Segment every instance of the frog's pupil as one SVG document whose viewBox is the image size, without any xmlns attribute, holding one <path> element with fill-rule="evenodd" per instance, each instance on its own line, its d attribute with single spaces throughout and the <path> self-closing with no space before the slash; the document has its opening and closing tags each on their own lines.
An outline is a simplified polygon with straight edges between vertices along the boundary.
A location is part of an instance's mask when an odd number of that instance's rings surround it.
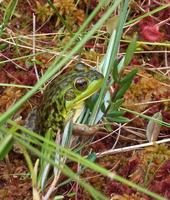
<svg viewBox="0 0 170 200">
<path fill-rule="evenodd" d="M 88 84 L 88 80 L 84 78 L 80 78 L 75 81 L 75 85 L 76 89 L 81 90 L 79 91 L 83 91 L 87 88 Z"/>
</svg>

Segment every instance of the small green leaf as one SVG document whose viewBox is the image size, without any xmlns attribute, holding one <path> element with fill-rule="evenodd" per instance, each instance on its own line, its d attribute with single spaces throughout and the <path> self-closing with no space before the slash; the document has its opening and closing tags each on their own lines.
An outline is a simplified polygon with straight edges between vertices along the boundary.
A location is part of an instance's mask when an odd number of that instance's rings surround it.
<svg viewBox="0 0 170 200">
<path fill-rule="evenodd" d="M 64 199 L 64 196 L 62 195 L 58 195 L 56 196 L 55 196 L 54 200 L 60 200 Z"/>
<path fill-rule="evenodd" d="M 118 117 L 113 118 L 111 117 L 106 117 L 107 120 L 111 122 L 123 123 L 127 123 L 131 121 L 129 119 L 125 117 L 120 116 Z"/>
<path fill-rule="evenodd" d="M 112 112 L 117 111 L 124 101 L 123 97 L 122 99 L 119 99 L 114 102 L 110 102 L 110 107 L 107 113 L 111 113 Z"/>
<path fill-rule="evenodd" d="M 114 80 L 115 83 L 118 83 L 120 79 L 120 78 L 118 70 L 118 63 L 119 62 L 115 61 L 113 69 L 112 76 Z"/>
<path fill-rule="evenodd" d="M 0 44 L 0 51 L 1 51 L 7 48 L 8 46 L 8 44 L 7 43 L 4 43 Z"/>
<path fill-rule="evenodd" d="M 138 70 L 136 69 L 133 70 L 124 77 L 121 81 L 121 86 L 116 95 L 114 99 L 115 100 L 122 98 L 126 92 L 129 88 L 132 82 L 134 77 L 136 74 Z"/>
<path fill-rule="evenodd" d="M 107 116 L 108 117 L 114 117 L 121 116 L 125 114 L 125 111 L 113 111 L 112 113 L 112 111 L 108 113 Z"/>
<path fill-rule="evenodd" d="M 157 141 L 158 135 L 159 137 L 161 125 L 157 122 L 154 120 L 155 119 L 160 120 L 162 120 L 162 116 L 161 112 L 158 112 L 154 114 L 152 118 L 154 118 L 152 119 L 150 119 L 148 125 L 147 124 L 146 134 L 148 141 L 151 142 Z"/>
<path fill-rule="evenodd" d="M 126 75 L 121 81 L 121 85 L 125 84 L 129 82 L 131 83 L 136 74 L 137 74 L 138 70 L 139 69 L 134 69 Z"/>
<path fill-rule="evenodd" d="M 122 98 L 128 89 L 129 89 L 130 85 L 131 84 L 124 84 L 118 91 L 114 99 L 115 100 Z"/>
<path fill-rule="evenodd" d="M 44 63 L 36 59 L 32 59 L 32 63 L 33 62 L 38 65 L 42 65 Z"/>
<path fill-rule="evenodd" d="M 75 192 L 71 192 L 67 194 L 68 197 L 72 197 L 76 195 L 76 193 Z"/>
<path fill-rule="evenodd" d="M 126 66 L 131 62 L 134 52 L 136 48 L 137 35 L 136 32 L 132 40 L 128 46 L 127 50 L 126 51 L 125 59 L 124 63 Z"/>
</svg>

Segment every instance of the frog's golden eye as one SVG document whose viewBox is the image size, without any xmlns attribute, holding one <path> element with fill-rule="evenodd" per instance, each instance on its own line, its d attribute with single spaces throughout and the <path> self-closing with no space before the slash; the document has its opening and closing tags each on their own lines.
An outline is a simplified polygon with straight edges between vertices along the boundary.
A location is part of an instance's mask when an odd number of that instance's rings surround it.
<svg viewBox="0 0 170 200">
<path fill-rule="evenodd" d="M 66 101 L 70 101 L 76 98 L 76 96 L 73 90 L 72 89 L 68 90 L 65 94 L 64 97 Z"/>
<path fill-rule="evenodd" d="M 79 78 L 75 80 L 75 88 L 79 90 L 80 91 L 84 91 L 88 86 L 88 80 L 85 78 Z"/>
</svg>

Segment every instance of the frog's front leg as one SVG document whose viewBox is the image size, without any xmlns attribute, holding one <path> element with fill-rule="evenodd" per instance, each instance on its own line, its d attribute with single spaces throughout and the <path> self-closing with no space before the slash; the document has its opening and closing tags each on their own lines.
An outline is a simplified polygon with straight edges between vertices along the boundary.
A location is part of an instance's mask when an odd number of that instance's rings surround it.
<svg viewBox="0 0 170 200">
<path fill-rule="evenodd" d="M 83 124 L 75 124 L 74 122 L 73 127 L 73 135 L 84 136 L 90 136 L 94 135 L 100 131 L 104 130 L 103 129 L 102 127 L 96 125 L 92 126 L 90 126 Z"/>
</svg>

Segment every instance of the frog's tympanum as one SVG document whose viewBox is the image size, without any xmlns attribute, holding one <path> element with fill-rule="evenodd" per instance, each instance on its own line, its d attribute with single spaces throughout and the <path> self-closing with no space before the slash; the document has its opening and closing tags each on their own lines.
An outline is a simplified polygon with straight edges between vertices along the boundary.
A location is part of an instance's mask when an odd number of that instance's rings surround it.
<svg viewBox="0 0 170 200">
<path fill-rule="evenodd" d="M 95 70 L 88 67 L 82 64 L 78 64 L 72 69 L 64 73 L 56 78 L 49 84 L 44 92 L 42 102 L 39 106 L 36 111 L 36 124 L 38 124 L 38 132 L 44 135 L 48 132 L 55 134 L 60 130 L 64 130 L 63 129 L 67 121 L 72 117 L 75 119 L 84 103 L 84 100 L 88 98 L 98 90 L 99 90 L 103 82 L 103 75 Z"/>
</svg>

